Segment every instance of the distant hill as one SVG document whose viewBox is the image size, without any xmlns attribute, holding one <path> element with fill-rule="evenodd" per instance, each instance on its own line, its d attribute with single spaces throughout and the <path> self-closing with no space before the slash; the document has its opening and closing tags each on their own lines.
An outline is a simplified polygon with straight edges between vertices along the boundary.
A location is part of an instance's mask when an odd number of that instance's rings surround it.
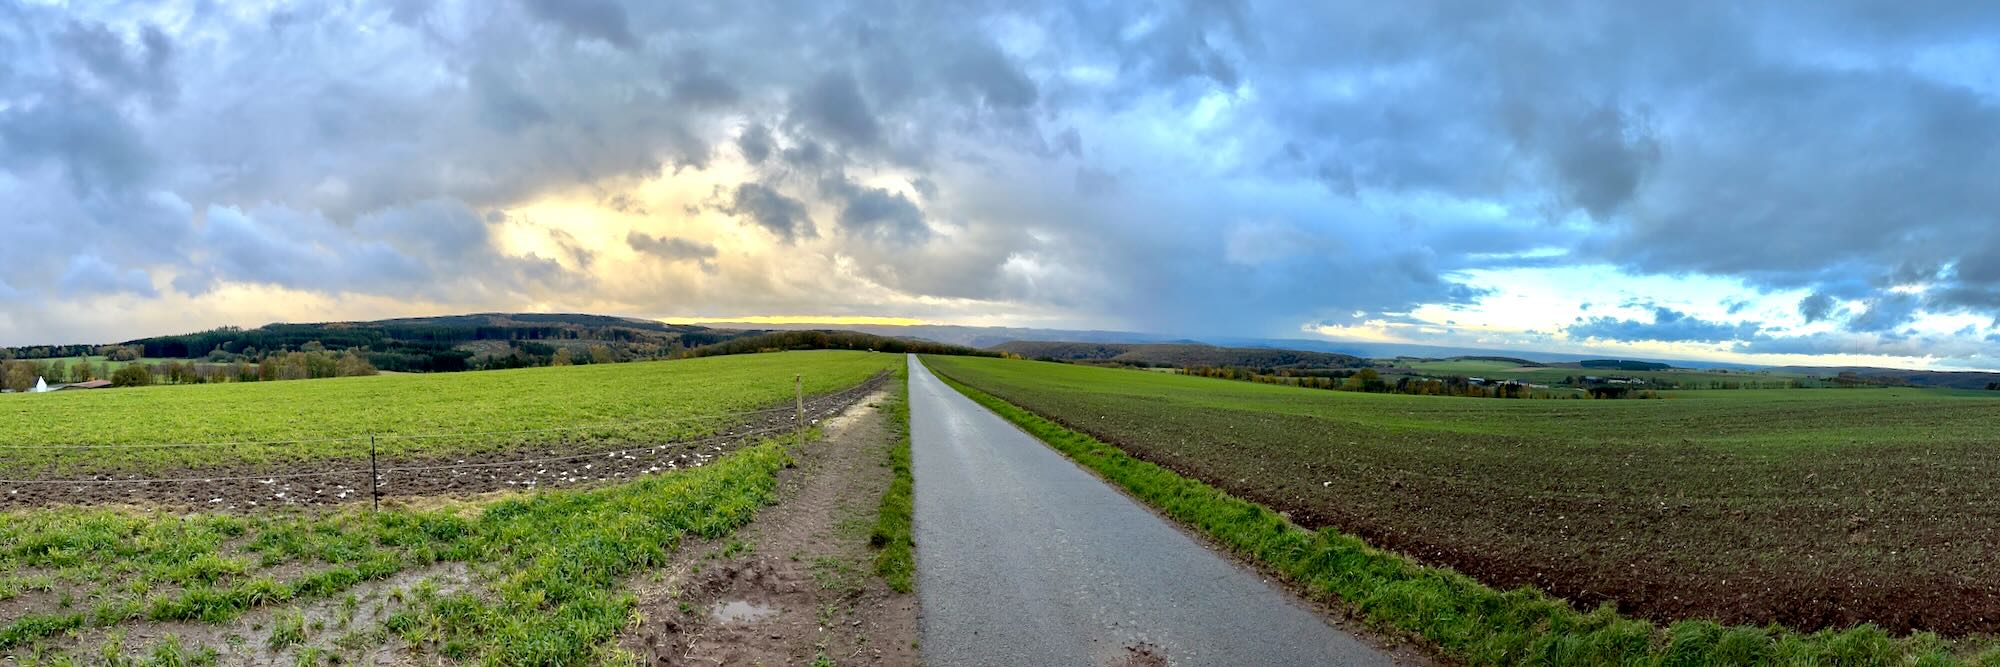
<svg viewBox="0 0 2000 667">
<path fill-rule="evenodd" d="M 1153 366 L 1227 366 L 1251 368 L 1353 368 L 1367 365 L 1367 361 L 1355 356 L 1331 353 L 1263 348 L 1233 348 L 1196 344 L 1162 343 L 1112 343 L 1013 341 L 988 348 L 1032 359 L 1109 362 Z"/>
<path fill-rule="evenodd" d="M 1566 353 L 1514 348 L 1508 349 L 1477 348 L 1319 339 L 1287 339 L 1217 336 L 1180 336 L 1118 331 L 1049 329 L 1018 327 L 987 327 L 948 325 L 900 325 L 816 323 L 764 324 L 718 322 L 711 325 L 730 328 L 793 330 L 833 329 L 857 331 L 898 338 L 915 338 L 975 347 L 992 347 L 1013 341 L 1116 343 L 1167 343 L 1206 344 L 1222 347 L 1283 349 L 1333 353 L 1360 357 L 1385 359 L 1399 357 L 1438 359 L 1457 357 L 1490 356 L 1518 357 L 1542 363 L 1572 362 L 1602 358 L 1603 354 Z M 1701 369 L 1718 368 L 1753 369 L 1757 366 L 1731 362 L 1647 359 L 1646 361 L 1670 361 L 1675 367 Z"/>
<path fill-rule="evenodd" d="M 101 356 L 113 359 L 190 360 L 215 364 L 259 361 L 267 357 L 293 352 L 356 352 L 379 370 L 406 372 L 453 371 L 547 365 L 554 363 L 597 363 L 682 356 L 693 349 L 763 332 L 665 324 L 650 320 L 584 314 L 484 313 L 478 314 L 362 321 L 307 323 L 276 323 L 254 328 L 226 327 L 186 334 L 144 338 L 109 344 L 26 346 L 0 349 L 0 357 L 33 360 Z"/>
<path fill-rule="evenodd" d="M 346 322 L 276 323 L 254 328 L 227 327 L 181 335 L 150 337 L 120 343 L 0 347 L 0 374 L 9 389 L 24 390 L 38 374 L 74 378 L 76 367 L 98 379 L 125 364 L 136 364 L 172 378 L 160 381 L 174 384 L 299 379 L 391 372 L 444 372 L 635 361 L 807 349 L 844 349 L 899 353 L 1000 356 L 999 352 L 934 342 L 837 330 L 783 331 L 727 329 L 589 314 L 486 313 L 478 314 Z"/>
<path fill-rule="evenodd" d="M 145 338 L 121 343 L 148 358 L 230 360 L 304 349 L 312 344 L 328 350 L 358 349 L 381 370 L 422 372 L 546 365 L 563 349 L 571 356 L 604 362 L 669 357 L 687 350 L 758 333 L 754 332 L 668 324 L 650 320 L 586 314 L 484 313 L 464 315 L 391 319 L 375 321 L 271 324 L 251 329 L 228 327 L 182 335 Z"/>
<path fill-rule="evenodd" d="M 690 356 L 712 356 L 782 350 L 827 349 L 862 350 L 901 354 L 906 353 L 998 357 L 1000 352 L 922 340 L 888 337 L 859 332 L 838 330 L 789 330 L 762 332 L 709 345 L 691 350 Z"/>
<path fill-rule="evenodd" d="M 949 325 L 899 325 L 815 323 L 775 324 L 717 322 L 711 325 L 740 329 L 793 330 L 846 330 L 873 334 L 886 337 L 919 339 L 978 348 L 990 348 L 1007 342 L 1028 340 L 1107 343 L 1192 343 L 1197 341 L 1166 336 L 1116 331 L 1044 329 L 1015 327 L 984 327 Z"/>
<path fill-rule="evenodd" d="M 1591 359 L 1577 362 L 1578 367 L 1590 369 L 1631 371 L 1658 371 L 1670 369 L 1674 366 L 1664 363 L 1633 360 Z"/>
<path fill-rule="evenodd" d="M 1519 358 L 1499 356 L 1475 356 L 1454 357 L 1450 360 L 1498 362 L 1508 364 L 1518 367 L 1543 367 L 1543 363 L 1528 360 Z"/>
<path fill-rule="evenodd" d="M 1985 389 L 1990 384 L 2000 381 L 2000 373 L 1967 371 L 1956 372 L 1946 371 L 1927 371 L 1865 367 L 1822 367 L 1789 366 L 1770 369 L 1776 372 L 1791 373 L 1826 378 L 1835 378 L 1848 374 L 1869 384 L 1966 389 Z"/>
</svg>

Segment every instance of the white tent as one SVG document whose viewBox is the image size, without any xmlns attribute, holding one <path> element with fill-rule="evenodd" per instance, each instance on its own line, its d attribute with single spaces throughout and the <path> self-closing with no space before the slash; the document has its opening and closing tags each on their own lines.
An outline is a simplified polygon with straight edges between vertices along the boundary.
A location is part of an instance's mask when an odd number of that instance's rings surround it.
<svg viewBox="0 0 2000 667">
<path fill-rule="evenodd" d="M 49 391 L 49 387 L 42 377 L 38 376 L 36 383 L 32 391 L 34 393 L 41 393 Z"/>
</svg>

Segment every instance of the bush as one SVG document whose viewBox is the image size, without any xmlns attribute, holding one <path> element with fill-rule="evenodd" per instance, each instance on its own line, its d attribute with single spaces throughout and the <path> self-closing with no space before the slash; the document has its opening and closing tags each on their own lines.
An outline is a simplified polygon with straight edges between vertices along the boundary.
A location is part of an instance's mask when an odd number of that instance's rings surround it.
<svg viewBox="0 0 2000 667">
<path fill-rule="evenodd" d="M 153 383 L 152 373 L 144 365 L 133 363 L 121 368 L 112 374 L 111 381 L 113 387 L 147 386 Z"/>
</svg>

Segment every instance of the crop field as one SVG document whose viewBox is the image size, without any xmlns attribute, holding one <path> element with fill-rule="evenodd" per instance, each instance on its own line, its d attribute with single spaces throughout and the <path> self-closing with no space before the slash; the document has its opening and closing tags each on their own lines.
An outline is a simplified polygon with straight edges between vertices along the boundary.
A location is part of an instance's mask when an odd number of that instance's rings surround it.
<svg viewBox="0 0 2000 667">
<path fill-rule="evenodd" d="M 1445 359 L 1447 360 L 1411 361 L 1399 363 L 1398 366 L 1428 373 L 1439 374 L 1464 374 L 1473 375 L 1506 371 L 1533 371 L 1535 367 L 1522 367 L 1518 364 L 1504 361 L 1485 359 Z"/>
<path fill-rule="evenodd" d="M 465 374 L 412 374 L 281 382 L 152 387 L 0 396 L 0 471 L 32 470 L 52 475 L 94 471 L 154 471 L 202 466 L 282 463 L 332 459 L 367 460 L 371 435 L 381 455 L 391 457 L 459 455 L 554 444 L 569 448 L 654 443 L 699 437 L 747 419 L 742 413 L 788 407 L 794 393 L 793 374 L 803 375 L 804 392 L 810 397 L 851 387 L 897 366 L 898 355 L 834 351 L 727 356 L 671 361 L 505 370 Z"/>
<path fill-rule="evenodd" d="M 101 473 L 56 485 L 0 485 L 0 662 L 24 664 L 142 664 L 213 663 L 219 654 L 256 663 L 337 664 L 368 661 L 515 664 L 597 664 L 629 661 L 613 641 L 637 613 L 630 578 L 667 563 L 686 537 L 718 538 L 749 521 L 772 496 L 793 439 L 793 373 L 804 375 L 808 418 L 831 417 L 894 378 L 902 356 L 859 352 L 789 352 L 664 362 L 468 373 L 179 387 L 8 397 L 4 419 L 17 431 L 33 432 L 35 446 L 112 446 L 75 454 L 104 460 L 56 464 L 66 475 L 129 466 L 207 476 L 287 462 L 305 478 L 352 454 L 317 441 L 274 455 L 259 447 L 150 447 L 209 438 L 308 438 L 301 419 L 395 434 L 466 433 L 462 439 L 412 439 L 395 453 L 448 464 L 441 469 L 405 468 L 396 473 L 405 498 L 371 511 L 363 479 L 324 489 L 285 474 L 131 487 L 122 474 Z M 216 497 L 214 503 L 151 495 L 117 496 L 129 487 Z M 49 470 L 50 464 L 11 460 L 11 476 Z M 622 428 L 549 431 L 568 424 L 622 422 Z M 521 456 L 580 451 L 588 456 L 514 462 Z M 90 428 L 113 423 L 106 414 L 125 420 L 112 436 Z M 670 415 L 723 415 L 692 421 L 653 421 Z M 107 508 L 74 505 L 119 500 Z M 145 458 L 121 463 L 126 451 Z"/>
<path fill-rule="evenodd" d="M 931 369 L 1168 468 L 1281 511 L 1308 528 L 1334 527 L 1431 564 L 1448 566 L 1501 589 L 1532 585 L 1587 609 L 1607 601 L 1626 613 L 1661 622 L 1696 618 L 1761 626 L 1773 622 L 1804 630 L 1876 624 L 1893 632 L 1927 631 L 1950 635 L 2000 632 L 2000 470 L 2000 400 L 1970 392 L 1822 389 L 1675 393 L 1658 401 L 1515 401 L 1313 391 L 1281 386 L 1026 361 L 926 357 Z"/>
<path fill-rule="evenodd" d="M 1712 383 L 1780 383 L 1795 380 L 1811 380 L 1801 375 L 1770 371 L 1750 372 L 1728 372 L 1687 369 L 1660 370 L 1656 371 L 1576 368 L 1555 366 L 1543 367 L 1532 366 L 1524 367 L 1508 362 L 1486 359 L 1454 359 L 1430 361 L 1409 361 L 1398 364 L 1398 369 L 1406 369 L 1420 375 L 1437 376 L 1450 375 L 1485 376 L 1489 379 L 1509 379 L 1535 383 L 1558 383 L 1570 378 L 1591 375 L 1642 378 L 1650 381 L 1674 383 L 1690 388 L 1706 388 Z"/>
</svg>

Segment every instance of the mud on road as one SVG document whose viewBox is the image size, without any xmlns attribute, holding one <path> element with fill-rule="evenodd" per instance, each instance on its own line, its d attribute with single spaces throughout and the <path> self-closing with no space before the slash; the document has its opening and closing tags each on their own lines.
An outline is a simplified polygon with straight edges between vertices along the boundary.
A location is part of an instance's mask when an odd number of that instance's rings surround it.
<svg viewBox="0 0 2000 667">
<path fill-rule="evenodd" d="M 792 410 L 775 410 L 696 439 L 617 447 L 573 445 L 530 447 L 451 457 L 383 458 L 377 461 L 381 498 L 473 494 L 497 491 L 577 487 L 623 481 L 644 475 L 700 466 L 722 455 L 770 437 L 788 435 L 795 425 Z M 0 477 L 17 481 L 0 482 L 0 510 L 59 505 L 136 505 L 182 507 L 205 511 L 256 511 L 275 508 L 323 506 L 370 501 L 368 459 L 325 459 L 279 465 L 227 466 L 170 469 L 144 474 L 106 474 L 58 477 L 27 471 L 0 472 Z M 808 424 L 838 415 L 879 390 L 894 377 L 885 373 L 849 389 L 808 399 L 805 408 Z"/>
</svg>

